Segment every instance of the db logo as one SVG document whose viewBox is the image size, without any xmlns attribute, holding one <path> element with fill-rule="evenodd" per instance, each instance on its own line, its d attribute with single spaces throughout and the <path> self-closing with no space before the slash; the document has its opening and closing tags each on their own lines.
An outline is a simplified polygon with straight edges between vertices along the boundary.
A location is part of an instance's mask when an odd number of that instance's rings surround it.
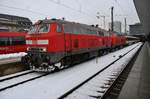
<svg viewBox="0 0 150 99">
<path fill-rule="evenodd" d="M 37 44 L 37 40 L 33 40 L 32 42 L 33 44 Z"/>
</svg>

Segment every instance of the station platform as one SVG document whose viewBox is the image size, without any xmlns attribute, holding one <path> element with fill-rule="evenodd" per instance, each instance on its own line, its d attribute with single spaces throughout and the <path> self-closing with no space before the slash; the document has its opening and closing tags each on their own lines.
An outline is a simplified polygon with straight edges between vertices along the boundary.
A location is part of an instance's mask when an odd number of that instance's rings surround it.
<svg viewBox="0 0 150 99">
<path fill-rule="evenodd" d="M 20 56 L 19 58 L 14 58 L 4 59 L 0 59 L 0 66 L 6 64 L 11 63 L 18 62 L 22 61 L 21 60 Z"/>
<path fill-rule="evenodd" d="M 24 66 L 21 62 L 21 57 L 16 57 L 18 58 L 12 58 L 4 59 L 0 59 L 0 77 L 3 76 L 15 73 L 23 71 L 28 69 L 28 67 Z"/>
<path fill-rule="evenodd" d="M 132 68 L 124 85 L 123 86 L 121 91 L 118 97 L 118 99 L 150 99 L 150 47 L 148 42 L 146 42 L 140 52 Z"/>
</svg>

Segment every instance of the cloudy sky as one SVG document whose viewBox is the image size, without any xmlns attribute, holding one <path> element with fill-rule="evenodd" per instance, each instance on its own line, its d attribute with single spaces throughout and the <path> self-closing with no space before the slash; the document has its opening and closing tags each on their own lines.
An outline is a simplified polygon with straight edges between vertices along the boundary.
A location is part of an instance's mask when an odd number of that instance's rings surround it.
<svg viewBox="0 0 150 99">
<path fill-rule="evenodd" d="M 127 24 L 133 24 L 139 22 L 139 21 L 133 2 L 133 0 L 0 0 L 0 13 L 10 14 L 13 15 L 22 16 L 30 18 L 32 22 L 34 22 L 40 19 L 49 18 L 60 18 L 65 17 L 66 20 L 78 22 L 88 24 L 98 24 L 103 27 L 103 18 L 97 19 L 96 15 L 106 16 L 106 24 L 107 26 L 109 21 L 110 23 L 110 10 L 111 6 L 114 6 L 114 13 L 115 17 L 114 20 L 117 21 L 121 21 L 123 26 L 124 26 L 124 19 L 126 16 L 127 20 Z"/>
</svg>

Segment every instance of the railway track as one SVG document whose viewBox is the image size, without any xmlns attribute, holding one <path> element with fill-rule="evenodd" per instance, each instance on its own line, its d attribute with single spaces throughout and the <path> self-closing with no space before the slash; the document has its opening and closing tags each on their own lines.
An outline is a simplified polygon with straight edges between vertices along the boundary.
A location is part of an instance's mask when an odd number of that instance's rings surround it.
<svg viewBox="0 0 150 99">
<path fill-rule="evenodd" d="M 25 72 L 12 76 L 1 79 L 0 80 L 0 92 L 10 88 L 12 88 L 18 85 L 23 84 L 30 81 L 40 78 L 49 74 L 50 73 L 37 73 L 33 71 L 29 71 Z"/>
<path fill-rule="evenodd" d="M 12 79 L 18 77 L 31 73 L 35 72 L 34 71 L 28 70 L 20 73 L 13 74 L 8 76 L 2 77 L 0 78 L 0 82 L 1 82 Z"/>
<path fill-rule="evenodd" d="M 112 88 L 114 83 L 118 78 L 121 73 L 122 73 L 125 68 L 127 64 L 123 64 L 123 68 L 119 68 L 119 72 L 117 67 L 113 72 L 108 73 L 111 75 L 107 75 L 106 78 L 107 79 L 104 79 L 105 75 L 106 72 L 106 74 L 113 69 L 112 67 L 111 69 L 112 65 L 114 65 L 119 61 L 122 59 L 123 60 L 125 56 L 136 48 L 140 46 L 138 44 L 137 46 L 133 48 L 129 51 L 123 55 L 121 56 L 117 59 L 104 68 L 99 71 L 84 81 L 68 91 L 59 97 L 58 97 L 59 99 L 76 98 L 96 98 L 100 99 L 98 98 L 106 99 L 107 93 L 109 92 L 110 88 Z M 97 82 L 94 81 L 92 82 L 93 79 L 98 79 L 96 80 Z M 103 83 L 102 85 L 99 83 Z M 104 76 L 101 76 L 102 75 Z"/>
<path fill-rule="evenodd" d="M 116 79 L 112 81 L 111 85 L 110 86 L 105 92 L 103 96 L 102 95 L 101 99 L 117 99 L 124 84 L 127 78 L 129 73 L 132 68 L 133 64 L 134 66 L 134 62 L 135 62 L 138 55 L 142 47 L 140 47 L 140 48 L 137 52 L 133 57 L 124 68 L 120 71 L 118 75 L 116 75 Z"/>
</svg>

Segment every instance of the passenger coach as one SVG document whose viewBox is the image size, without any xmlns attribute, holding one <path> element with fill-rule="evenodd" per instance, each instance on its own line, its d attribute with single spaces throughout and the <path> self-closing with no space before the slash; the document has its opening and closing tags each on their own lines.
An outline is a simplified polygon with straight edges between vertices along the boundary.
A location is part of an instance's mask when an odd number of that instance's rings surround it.
<svg viewBox="0 0 150 99">
<path fill-rule="evenodd" d="M 16 53 L 19 52 L 26 52 L 26 46 L 25 39 L 26 33 L 22 32 L 0 32 L 0 54 Z"/>
</svg>

